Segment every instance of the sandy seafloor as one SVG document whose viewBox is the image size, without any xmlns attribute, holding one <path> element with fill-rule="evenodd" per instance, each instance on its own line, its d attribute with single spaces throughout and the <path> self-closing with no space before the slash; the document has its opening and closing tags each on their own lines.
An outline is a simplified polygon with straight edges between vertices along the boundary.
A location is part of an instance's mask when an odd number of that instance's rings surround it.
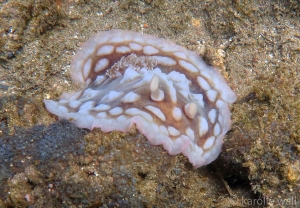
<svg viewBox="0 0 300 208">
<path fill-rule="evenodd" d="M 33 0 L 0 0 L 0 7 L 0 207 L 300 207 L 300 30 L 300 4 L 298 0 L 274 1 L 232 1 L 210 0 L 199 1 L 137 0 L 112 1 L 106 0 L 55 0 L 51 1 Z M 226 135 L 222 153 L 216 161 L 207 166 L 195 169 L 183 155 L 171 156 L 160 146 L 149 146 L 146 138 L 134 129 L 128 134 L 115 132 L 105 133 L 98 129 L 92 131 L 79 129 L 68 121 L 58 121 L 57 117 L 48 113 L 43 103 L 44 98 L 58 100 L 62 92 L 76 90 L 70 79 L 69 73 L 71 58 L 82 43 L 95 33 L 115 28 L 127 29 L 163 37 L 198 53 L 210 64 L 218 68 L 238 96 L 238 101 L 230 107 L 232 111 L 232 128 Z"/>
</svg>

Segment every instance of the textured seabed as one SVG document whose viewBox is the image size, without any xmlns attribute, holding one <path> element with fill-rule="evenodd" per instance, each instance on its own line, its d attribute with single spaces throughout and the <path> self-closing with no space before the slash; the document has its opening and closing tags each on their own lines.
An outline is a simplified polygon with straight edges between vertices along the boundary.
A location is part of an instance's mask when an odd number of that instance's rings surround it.
<svg viewBox="0 0 300 208">
<path fill-rule="evenodd" d="M 261 202 L 268 207 L 298 207 L 300 203 L 300 35 L 300 4 L 296 1 L 262 1 L 258 4 L 250 1 L 183 1 L 147 0 L 102 1 L 94 0 L 89 1 L 59 0 L 53 1 L 9 0 L 0 2 L 0 169 L 0 207 L 176 207 L 256 207 L 250 203 Z M 210 64 L 218 68 L 238 96 L 238 101 L 231 106 L 233 123 L 232 128 L 226 135 L 222 153 L 216 161 L 209 165 L 195 170 L 183 155 L 171 156 L 166 153 L 161 146 L 152 146 L 147 143 L 147 139 L 134 129 L 128 134 L 115 132 L 105 133 L 98 129 L 91 131 L 80 129 L 67 121 L 59 121 L 46 110 L 43 104 L 43 99 L 58 99 L 62 92 L 76 90 L 69 76 L 70 61 L 75 51 L 92 35 L 101 30 L 109 30 L 114 28 L 127 29 L 163 37 L 198 53 Z"/>
</svg>

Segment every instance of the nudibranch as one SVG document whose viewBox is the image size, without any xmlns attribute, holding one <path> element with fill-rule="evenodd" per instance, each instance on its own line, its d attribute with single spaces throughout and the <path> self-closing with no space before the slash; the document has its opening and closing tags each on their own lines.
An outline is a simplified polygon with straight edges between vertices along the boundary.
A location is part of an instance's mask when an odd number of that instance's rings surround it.
<svg viewBox="0 0 300 208">
<path fill-rule="evenodd" d="M 196 168 L 210 163 L 216 159 L 221 151 L 224 136 L 230 128 L 231 114 L 228 105 L 236 100 L 236 95 L 216 69 L 208 65 L 195 53 L 164 39 L 131 31 L 112 30 L 98 33 L 88 40 L 75 55 L 72 61 L 70 74 L 73 81 L 82 87 L 80 91 L 73 93 L 64 93 L 58 102 L 50 100 L 44 100 L 46 108 L 61 119 L 66 119 L 75 123 L 78 127 L 91 129 L 100 127 L 104 132 L 115 131 L 127 132 L 135 124 L 140 133 L 146 136 L 151 145 L 162 145 L 169 154 L 174 155 L 183 153 Z"/>
</svg>

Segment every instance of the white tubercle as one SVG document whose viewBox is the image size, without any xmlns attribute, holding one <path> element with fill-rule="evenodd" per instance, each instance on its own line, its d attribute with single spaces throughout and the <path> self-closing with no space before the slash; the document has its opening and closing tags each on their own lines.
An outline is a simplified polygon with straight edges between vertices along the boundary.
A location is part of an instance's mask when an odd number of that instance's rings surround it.
<svg viewBox="0 0 300 208">
<path fill-rule="evenodd" d="M 122 95 L 123 95 L 123 92 L 110 91 L 109 93 L 102 98 L 100 102 L 109 102 L 114 100 L 118 98 Z"/>
<path fill-rule="evenodd" d="M 194 141 L 195 137 L 194 131 L 189 127 L 188 127 L 185 132 L 189 138 L 193 141 Z"/>
<path fill-rule="evenodd" d="M 212 136 L 208 138 L 207 138 L 203 146 L 204 149 L 210 149 L 212 146 L 215 140 L 215 138 L 216 137 Z"/>
<path fill-rule="evenodd" d="M 171 126 L 168 126 L 167 128 L 170 135 L 172 136 L 176 136 L 180 135 L 180 132 L 175 128 Z"/>
<path fill-rule="evenodd" d="M 177 63 L 176 62 L 173 58 L 161 56 L 152 56 L 153 58 L 157 60 L 158 63 L 164 65 L 169 66 L 173 66 Z"/>
<path fill-rule="evenodd" d="M 193 102 L 186 104 L 184 107 L 185 114 L 190 118 L 192 118 L 190 119 L 194 118 L 197 112 L 197 105 Z"/>
<path fill-rule="evenodd" d="M 96 54 L 99 56 L 107 55 L 112 53 L 113 52 L 115 47 L 112 45 L 103 45 L 105 46 L 101 46 L 98 50 Z"/>
<path fill-rule="evenodd" d="M 182 60 L 180 60 L 179 63 L 183 68 L 190 72 L 194 72 L 195 73 L 199 71 L 196 67 L 186 61 Z"/>
<path fill-rule="evenodd" d="M 84 65 L 83 70 L 83 75 L 84 79 L 87 79 L 90 72 L 92 63 L 92 59 L 90 57 Z"/>
<path fill-rule="evenodd" d="M 157 75 L 153 75 L 153 76 L 150 82 L 150 91 L 153 92 L 157 90 L 159 85 L 159 79 Z"/>
<path fill-rule="evenodd" d="M 136 43 L 129 43 L 129 47 L 133 50 L 136 51 L 140 51 L 143 47 L 140 45 Z"/>
<path fill-rule="evenodd" d="M 94 106 L 94 110 L 99 111 L 103 111 L 107 110 L 111 108 L 109 105 L 105 104 L 101 104 L 97 105 L 95 108 Z"/>
<path fill-rule="evenodd" d="M 97 76 L 96 80 L 93 82 L 95 85 L 99 85 L 103 83 L 106 79 L 106 77 L 104 76 L 99 76 L 101 75 Z"/>
<path fill-rule="evenodd" d="M 156 91 L 152 92 L 151 93 L 151 99 L 155 101 L 162 101 L 164 98 L 164 92 L 162 90 L 158 89 Z"/>
<path fill-rule="evenodd" d="M 159 51 L 159 50 L 151 46 L 144 46 L 143 51 L 144 54 L 149 55 L 157 54 Z"/>
<path fill-rule="evenodd" d="M 96 63 L 94 70 L 97 74 L 98 73 L 105 69 L 109 64 L 109 60 L 105 58 L 101 59 Z"/>
<path fill-rule="evenodd" d="M 121 85 L 122 83 L 130 81 L 135 79 L 140 76 L 139 73 L 130 67 L 128 67 L 125 71 L 123 77 L 123 78 L 120 82 Z"/>
<path fill-rule="evenodd" d="M 214 90 L 211 89 L 206 92 L 207 94 L 208 99 L 212 102 L 215 102 L 216 98 L 218 93 Z"/>
<path fill-rule="evenodd" d="M 131 109 L 127 109 L 125 112 L 126 114 L 134 116 L 141 116 L 151 122 L 153 121 L 153 117 L 149 114 L 145 112 L 140 110 L 137 108 L 129 108 Z"/>
<path fill-rule="evenodd" d="M 120 115 L 123 111 L 124 110 L 120 107 L 116 107 L 114 108 L 110 110 L 109 109 L 109 114 L 113 116 L 115 116 Z"/>
<path fill-rule="evenodd" d="M 131 52 L 131 49 L 129 47 L 125 46 L 119 46 L 116 48 L 116 52 L 119 53 L 127 53 Z"/>
<path fill-rule="evenodd" d="M 216 109 L 211 109 L 208 114 L 208 118 L 211 123 L 215 123 L 216 117 L 217 117 L 217 113 Z"/>
<path fill-rule="evenodd" d="M 211 89 L 211 87 L 208 83 L 203 77 L 199 76 L 197 78 L 198 83 L 202 89 L 204 89 L 206 91 L 210 89 Z"/>
<path fill-rule="evenodd" d="M 187 55 L 185 53 L 176 51 L 175 53 L 174 51 L 174 55 L 179 58 L 182 59 L 187 59 Z"/>
<path fill-rule="evenodd" d="M 177 107 L 173 107 L 172 112 L 173 117 L 176 121 L 180 121 L 182 118 L 182 113 L 181 109 Z"/>
<path fill-rule="evenodd" d="M 198 121 L 199 135 L 201 137 L 205 134 L 207 133 L 209 126 L 208 128 L 208 124 L 205 118 L 201 116 L 202 117 L 198 117 Z"/>
<path fill-rule="evenodd" d="M 97 117 L 103 119 L 107 118 L 107 113 L 105 112 L 101 112 L 97 114 Z"/>
<path fill-rule="evenodd" d="M 163 133 L 161 134 L 167 135 L 168 137 L 169 133 L 166 127 L 162 125 L 159 126 L 161 132 Z"/>
<path fill-rule="evenodd" d="M 57 107 L 58 111 L 61 111 L 59 112 L 65 114 L 69 112 L 68 108 L 67 108 L 63 106 L 59 106 Z"/>
<path fill-rule="evenodd" d="M 166 121 L 166 118 L 164 114 L 160 109 L 153 106 L 147 105 L 149 106 L 145 106 L 145 108 L 151 112 L 163 121 Z"/>
<path fill-rule="evenodd" d="M 221 128 L 219 124 L 220 123 L 216 123 L 214 129 L 214 136 L 218 136 L 221 132 Z"/>
<path fill-rule="evenodd" d="M 140 96 L 138 94 L 131 92 L 130 92 L 124 96 L 121 101 L 124 103 L 133 103 L 137 101 L 139 98 L 140 100 Z"/>
<path fill-rule="evenodd" d="M 69 104 L 70 107 L 73 108 L 78 108 L 82 103 L 80 101 L 76 100 L 72 101 L 70 101 Z"/>
</svg>

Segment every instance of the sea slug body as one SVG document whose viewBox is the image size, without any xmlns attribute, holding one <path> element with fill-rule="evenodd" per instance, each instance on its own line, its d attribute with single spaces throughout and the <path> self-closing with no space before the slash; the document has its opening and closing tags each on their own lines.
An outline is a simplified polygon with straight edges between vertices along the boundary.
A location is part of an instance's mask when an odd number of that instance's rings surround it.
<svg viewBox="0 0 300 208">
<path fill-rule="evenodd" d="M 236 101 L 236 95 L 227 84 L 217 70 L 209 66 L 195 53 L 164 39 L 131 31 L 111 30 L 96 34 L 84 44 L 74 57 L 71 66 L 71 77 L 74 82 L 84 88 L 77 93 L 64 93 L 59 102 L 48 100 L 44 101 L 47 109 L 61 119 L 68 119 L 73 122 L 79 127 L 88 129 L 101 128 L 103 132 L 116 131 L 128 132 L 134 123 L 142 134 L 146 136 L 150 144 L 161 145 L 172 155 L 181 153 L 188 157 L 193 166 L 198 167 L 208 164 L 217 158 L 221 150 L 224 136 L 230 128 L 230 119 L 231 115 L 228 104 Z"/>
</svg>

